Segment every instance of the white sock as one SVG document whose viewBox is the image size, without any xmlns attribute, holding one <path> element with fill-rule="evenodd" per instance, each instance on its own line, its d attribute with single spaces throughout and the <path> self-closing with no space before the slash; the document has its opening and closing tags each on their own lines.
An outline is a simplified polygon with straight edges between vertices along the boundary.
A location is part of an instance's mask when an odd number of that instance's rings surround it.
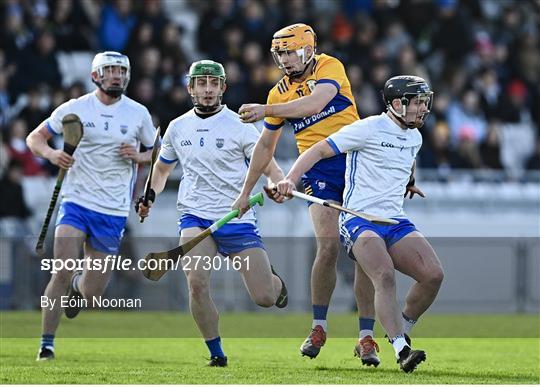
<svg viewBox="0 0 540 387">
<path fill-rule="evenodd" d="M 326 333 L 327 329 L 327 320 L 320 320 L 314 319 L 312 323 L 312 329 L 316 327 L 318 325 L 322 326 L 323 329 Z"/>
<path fill-rule="evenodd" d="M 399 359 L 399 353 L 402 351 L 404 347 L 408 347 L 408 345 L 403 335 L 397 335 L 397 336 L 391 339 L 391 341 L 395 351 L 396 358 Z"/>
<path fill-rule="evenodd" d="M 403 324 L 404 333 L 409 334 L 409 333 L 412 329 L 416 323 L 418 321 L 408 317 L 404 314 L 402 314 L 402 318 Z"/>
<path fill-rule="evenodd" d="M 373 330 L 363 329 L 364 330 L 360 330 L 360 334 L 359 335 L 360 339 L 362 339 L 368 336 L 374 337 L 374 332 Z"/>
<path fill-rule="evenodd" d="M 73 274 L 72 281 L 72 288 L 76 291 L 80 293 L 79 284 L 80 279 L 82 275 L 82 273 L 80 272 L 76 272 Z"/>
</svg>

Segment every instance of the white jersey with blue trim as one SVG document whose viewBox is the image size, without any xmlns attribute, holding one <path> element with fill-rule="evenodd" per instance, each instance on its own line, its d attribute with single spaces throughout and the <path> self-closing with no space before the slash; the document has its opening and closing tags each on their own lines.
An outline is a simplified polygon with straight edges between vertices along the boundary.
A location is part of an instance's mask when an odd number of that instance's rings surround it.
<svg viewBox="0 0 540 387">
<path fill-rule="evenodd" d="M 350 124 L 328 137 L 327 141 L 337 154 L 347 152 L 346 169 L 346 183 L 344 193 L 344 206 L 351 209 L 382 217 L 406 217 L 403 208 L 404 195 L 411 173 L 411 169 L 417 154 L 422 144 L 422 137 L 418 129 L 403 129 L 394 122 L 385 112 L 380 115 L 368 117 Z M 346 214 L 343 220 L 347 221 L 354 216 Z"/>
<path fill-rule="evenodd" d="M 83 124 L 84 134 L 74 154 L 75 162 L 69 170 L 62 188 L 62 197 L 64 201 L 73 202 L 91 210 L 110 215 L 121 216 L 128 216 L 131 205 L 137 165 L 132 160 L 122 158 L 119 153 L 122 144 L 132 145 L 138 150 L 141 143 L 146 147 L 152 147 L 156 130 L 146 107 L 123 95 L 120 100 L 111 105 L 104 105 L 93 92 L 67 102 L 55 109 L 45 125 L 52 134 L 62 134 L 62 120 L 65 115 L 72 113 L 78 115 Z"/>
<path fill-rule="evenodd" d="M 217 114 L 204 118 L 199 117 L 193 109 L 171 122 L 164 136 L 160 153 L 160 160 L 168 164 L 178 161 L 182 168 L 183 174 L 179 187 L 177 207 L 180 212 L 197 216 L 204 219 L 213 220 L 219 219 L 231 211 L 231 206 L 241 191 L 254 147 L 259 137 L 259 132 L 253 124 L 246 124 L 241 122 L 238 114 L 224 106 Z M 251 209 L 241 219 L 235 218 L 230 223 L 255 223 L 255 213 Z"/>
</svg>

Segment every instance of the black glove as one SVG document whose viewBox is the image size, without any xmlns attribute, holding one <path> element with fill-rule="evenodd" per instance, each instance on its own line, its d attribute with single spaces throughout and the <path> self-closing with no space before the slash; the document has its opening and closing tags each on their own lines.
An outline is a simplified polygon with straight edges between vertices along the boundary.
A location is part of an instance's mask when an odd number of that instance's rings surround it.
<svg viewBox="0 0 540 387">
<path fill-rule="evenodd" d="M 145 204 L 145 199 L 144 195 L 141 196 L 136 200 L 135 205 L 135 210 L 138 214 L 140 204 L 143 203 L 146 205 L 151 201 L 151 202 L 155 202 L 156 195 L 155 191 L 151 188 L 150 187 L 148 194 L 147 202 Z"/>
</svg>

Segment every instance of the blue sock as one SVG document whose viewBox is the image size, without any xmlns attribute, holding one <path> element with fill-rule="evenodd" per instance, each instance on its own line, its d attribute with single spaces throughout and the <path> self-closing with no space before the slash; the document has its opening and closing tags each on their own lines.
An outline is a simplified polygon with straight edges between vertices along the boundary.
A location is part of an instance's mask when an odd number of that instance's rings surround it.
<svg viewBox="0 0 540 387">
<path fill-rule="evenodd" d="M 369 336 L 374 337 L 374 328 L 375 320 L 370 318 L 366 318 L 360 317 L 359 320 L 359 325 L 360 339 L 362 339 L 365 337 Z"/>
<path fill-rule="evenodd" d="M 55 335 L 47 334 L 43 334 L 41 338 L 40 348 L 47 347 L 53 347 L 54 349 L 54 341 Z"/>
<path fill-rule="evenodd" d="M 213 357 L 225 357 L 225 355 L 221 347 L 221 339 L 219 336 L 215 338 L 210 340 L 206 340 L 205 342 L 210 352 L 210 356 Z"/>
<path fill-rule="evenodd" d="M 374 329 L 375 319 L 368 318 L 364 318 L 360 317 L 359 320 L 359 329 L 362 330 L 369 330 L 373 331 Z"/>
<path fill-rule="evenodd" d="M 327 319 L 328 305 L 312 305 L 313 311 L 313 319 L 316 320 L 325 320 Z"/>
</svg>

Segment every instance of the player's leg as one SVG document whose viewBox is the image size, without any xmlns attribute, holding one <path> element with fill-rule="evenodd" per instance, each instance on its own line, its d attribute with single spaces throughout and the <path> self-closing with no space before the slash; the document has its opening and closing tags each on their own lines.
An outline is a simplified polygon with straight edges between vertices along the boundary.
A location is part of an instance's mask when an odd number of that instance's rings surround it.
<svg viewBox="0 0 540 387">
<path fill-rule="evenodd" d="M 327 321 L 327 313 L 331 297 L 336 284 L 337 270 L 336 265 L 340 246 L 338 230 L 338 222 L 339 212 L 332 209 L 317 205 L 310 205 L 309 210 L 313 225 L 317 243 L 317 251 L 311 274 L 311 296 L 313 311 L 312 331 L 300 348 L 302 354 L 311 358 L 315 358 L 326 341 Z"/>
<path fill-rule="evenodd" d="M 80 275 L 78 281 L 71 281 L 77 283 L 77 288 L 81 294 L 88 302 L 90 306 L 94 297 L 99 297 L 103 295 L 112 275 L 111 264 L 112 266 L 112 261 L 106 258 L 111 254 L 107 252 L 100 251 L 93 247 L 88 241 L 85 245 L 85 255 L 89 260 L 91 266 L 96 268 L 100 267 L 104 270 L 89 270 L 85 269 Z"/>
<path fill-rule="evenodd" d="M 182 260 L 182 267 L 187 279 L 189 292 L 189 304 L 190 310 L 199 330 L 205 341 L 210 353 L 210 361 L 207 365 L 214 366 L 227 366 L 227 358 L 224 353 L 221 346 L 221 338 L 219 332 L 219 314 L 210 294 L 210 283 L 211 269 L 204 268 L 204 257 L 214 258 L 217 254 L 217 247 L 215 241 L 211 236 L 202 241 L 189 252 Z M 198 234 L 203 231 L 204 227 L 189 227 L 182 228 L 180 242 L 181 244 L 185 243 Z"/>
<path fill-rule="evenodd" d="M 227 224 L 213 234 L 219 252 L 224 256 L 229 257 L 229 265 L 238 265 L 245 284 L 250 296 L 254 302 L 261 306 L 267 307 L 275 305 L 279 308 L 285 308 L 288 302 L 288 296 L 287 289 L 282 279 L 279 277 L 270 263 L 261 237 L 258 229 L 256 225 L 252 223 L 234 223 Z"/>
<path fill-rule="evenodd" d="M 81 303 L 75 301 L 85 299 L 87 305 L 92 305 L 95 297 L 101 297 L 104 293 L 111 277 L 112 273 L 113 260 L 119 250 L 123 234 L 128 217 L 109 215 L 101 213 L 80 207 L 80 216 L 83 218 L 88 229 L 88 237 L 85 244 L 85 259 L 87 259 L 87 263 L 83 271 L 79 271 L 75 272 L 70 283 L 69 293 L 70 305 L 65 308 L 66 317 L 73 318 L 77 316 L 81 309 Z"/>
<path fill-rule="evenodd" d="M 61 315 L 63 310 L 61 306 L 61 297 L 66 295 L 73 272 L 63 269 L 53 274 L 45 290 L 44 295 L 48 301 L 48 306 L 42 308 L 42 335 L 41 346 L 37 360 L 47 360 L 54 358 L 54 337 L 59 324 Z M 86 237 L 85 233 L 79 229 L 67 224 L 60 224 L 55 228 L 54 249 L 54 258 L 63 261 L 70 259 L 78 259 L 82 248 L 83 242 Z"/>
<path fill-rule="evenodd" d="M 405 307 L 403 311 L 403 323 L 407 334 L 418 319 L 429 307 L 433 302 L 440 288 L 444 275 L 443 269 L 439 259 L 434 250 L 426 239 L 417 231 L 413 231 L 402 238 L 390 246 L 388 250 L 394 262 L 396 269 L 405 274 L 413 278 L 416 282 L 412 286 L 407 294 Z"/>
<path fill-rule="evenodd" d="M 373 285 L 370 279 L 359 265 L 355 263 L 354 291 L 357 304 L 359 319 L 359 340 L 355 347 L 354 352 L 355 356 L 359 357 L 362 363 L 368 366 L 372 365 L 376 367 L 379 365 L 380 361 L 377 355 L 379 348 L 374 339 L 375 310 L 374 303 L 374 295 L 375 293 Z"/>
<path fill-rule="evenodd" d="M 280 297 L 285 285 L 281 281 L 280 277 L 273 273 L 266 251 L 262 248 L 250 248 L 237 253 L 230 254 L 229 259 L 237 261 L 239 265 L 239 271 L 243 278 L 244 283 L 252 300 L 258 305 L 264 307 L 269 307 L 280 303 Z"/>
<path fill-rule="evenodd" d="M 401 321 L 398 314 L 399 307 L 396 299 L 395 270 L 391 259 L 386 250 L 386 246 L 383 239 L 378 236 L 375 232 L 368 230 L 361 233 L 354 244 L 352 250 L 355 257 L 358 263 L 364 270 L 371 280 L 374 288 L 374 299 L 377 316 L 386 332 L 390 337 L 394 337 L 402 333 Z"/>
<path fill-rule="evenodd" d="M 414 370 L 419 363 L 425 360 L 425 353 L 420 350 L 412 351 L 410 347 L 406 342 L 403 331 L 396 294 L 395 269 L 391 258 L 386 249 L 386 245 L 383 239 L 373 231 L 367 230 L 360 233 L 353 245 L 352 250 L 354 256 L 359 264 L 372 281 L 375 292 L 375 308 L 377 316 L 383 327 L 387 333 L 394 348 L 396 356 L 401 367 L 406 372 L 410 372 Z"/>
</svg>

